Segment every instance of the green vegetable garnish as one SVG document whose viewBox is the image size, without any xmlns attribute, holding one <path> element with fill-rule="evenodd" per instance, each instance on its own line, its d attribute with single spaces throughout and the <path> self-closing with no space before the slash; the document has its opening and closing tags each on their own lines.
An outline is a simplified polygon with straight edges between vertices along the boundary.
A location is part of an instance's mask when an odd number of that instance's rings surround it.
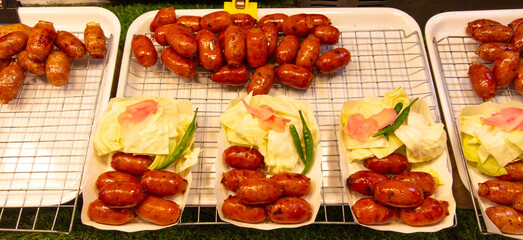
<svg viewBox="0 0 523 240">
<path fill-rule="evenodd" d="M 393 123 L 393 124 L 390 125 L 384 128 L 380 131 L 372 136 L 373 137 L 377 137 L 384 134 L 389 133 L 395 130 L 400 127 L 407 118 L 410 111 L 411 107 L 419 98 L 416 98 L 401 112 Z M 396 111 L 396 107 L 399 105 L 396 105 L 395 109 Z"/>
<path fill-rule="evenodd" d="M 309 170 L 314 160 L 314 144 L 312 135 L 308 127 L 302 114 L 301 110 L 299 110 L 300 117 L 302 121 L 303 127 L 303 135 L 305 146 L 305 156 L 306 160 L 305 162 L 305 166 L 301 174 L 306 174 Z"/>
<path fill-rule="evenodd" d="M 294 125 L 292 123 L 289 127 L 292 138 L 298 154 L 300 158 L 304 164 L 306 163 L 306 159 L 305 159 L 301 143 L 299 135 Z"/>
</svg>

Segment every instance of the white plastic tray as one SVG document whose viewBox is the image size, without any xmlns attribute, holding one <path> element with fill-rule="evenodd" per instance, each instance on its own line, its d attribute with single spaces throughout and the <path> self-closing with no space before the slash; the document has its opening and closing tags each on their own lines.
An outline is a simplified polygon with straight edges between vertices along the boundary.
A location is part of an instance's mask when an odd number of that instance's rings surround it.
<svg viewBox="0 0 523 240">
<path fill-rule="evenodd" d="M 339 115 L 344 101 L 370 96 L 383 96 L 386 91 L 395 89 L 401 85 L 411 97 L 419 97 L 425 100 L 430 107 L 432 118 L 440 122 L 438 105 L 433 88 L 430 71 L 420 28 L 414 19 L 405 13 L 396 9 L 388 8 L 273 8 L 269 9 L 258 9 L 258 18 L 271 13 L 284 13 L 290 15 L 301 13 L 324 13 L 341 32 L 340 42 L 334 46 L 322 46 L 322 52 L 339 47 L 347 48 L 351 52 L 352 58 L 351 63 L 344 69 L 336 73 L 316 76 L 313 85 L 305 91 L 292 89 L 277 82 L 271 90 L 270 95 L 286 95 L 292 98 L 306 100 L 311 103 L 322 137 L 320 144 L 322 148 L 321 168 L 323 179 L 321 190 L 321 208 L 315 222 L 351 224 L 355 223 L 348 209 L 349 204 L 339 165 L 340 156 L 338 151 L 336 134 L 339 129 Z M 132 23 L 128 30 L 122 60 L 117 96 L 128 97 L 137 95 L 166 96 L 189 100 L 200 110 L 197 119 L 199 127 L 195 134 L 195 145 L 202 148 L 198 164 L 192 167 L 193 179 L 186 208 L 196 208 L 197 219 L 187 219 L 182 215 L 181 224 L 213 224 L 222 221 L 217 217 L 214 185 L 216 177 L 215 163 L 218 149 L 217 142 L 221 125 L 218 118 L 226 109 L 231 99 L 244 97 L 246 93 L 246 86 L 238 87 L 222 86 L 209 80 L 209 72 L 200 69 L 193 79 L 180 78 L 166 69 L 160 61 L 154 66 L 146 69 L 139 65 L 131 52 L 131 39 L 134 34 L 145 34 L 150 37 L 149 26 L 157 11 L 152 11 L 143 14 Z M 177 16 L 188 15 L 202 16 L 221 9 L 200 9 L 196 10 L 176 10 Z M 158 53 L 165 47 L 156 44 Z M 450 170 L 450 162 L 445 166 Z M 453 184 L 449 179 L 448 184 Z"/>
<path fill-rule="evenodd" d="M 86 23 L 94 21 L 100 23 L 107 39 L 107 52 L 104 60 L 96 60 L 89 57 L 72 61 L 71 76 L 67 85 L 60 87 L 52 87 L 43 76 L 27 75 L 21 94 L 11 102 L 0 107 L 0 207 L 34 207 L 58 205 L 76 198 L 88 152 L 92 149 L 89 140 L 93 133 L 92 126 L 108 101 L 113 80 L 120 33 L 120 21 L 111 11 L 97 7 L 23 7 L 18 10 L 22 23 L 32 26 L 40 20 L 53 22 L 56 30 L 64 30 L 72 32 L 82 39 Z"/>
<path fill-rule="evenodd" d="M 485 18 L 495 20 L 503 24 L 507 24 L 516 19 L 523 17 L 523 9 L 509 9 L 505 10 L 471 11 L 450 12 L 442 13 L 434 16 L 426 23 L 425 34 L 437 89 L 443 113 L 459 174 L 469 191 L 473 183 L 473 198 L 477 197 L 477 180 L 485 178 L 476 171 L 475 166 L 467 164 L 463 156 L 459 130 L 461 109 L 468 106 L 475 106 L 483 102 L 473 91 L 467 74 L 470 64 L 474 61 L 486 62 L 477 56 L 475 52 L 479 44 L 466 34 L 465 30 L 468 22 L 478 19 Z M 474 199 L 475 205 L 478 211 L 478 221 L 485 220 L 487 228 L 483 228 L 482 224 L 478 222 L 482 233 L 501 233 L 484 214 L 485 200 Z M 516 92 L 512 86 L 498 90 L 496 96 L 491 102 L 503 103 L 513 101 L 523 102 L 523 97 Z M 487 63 L 489 67 L 493 64 Z"/>
</svg>

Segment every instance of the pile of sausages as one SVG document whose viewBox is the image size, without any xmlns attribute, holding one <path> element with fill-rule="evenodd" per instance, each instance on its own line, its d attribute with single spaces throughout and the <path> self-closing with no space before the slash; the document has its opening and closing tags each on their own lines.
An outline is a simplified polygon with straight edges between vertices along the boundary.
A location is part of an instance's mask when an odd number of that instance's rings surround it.
<svg viewBox="0 0 523 240">
<path fill-rule="evenodd" d="M 223 158 L 226 164 L 233 169 L 223 174 L 221 182 L 229 191 L 237 193 L 235 196 L 231 195 L 224 201 L 222 208 L 222 212 L 228 217 L 235 220 L 248 223 L 260 223 L 265 221 L 268 217 L 273 223 L 292 224 L 307 222 L 312 216 L 312 208 L 309 202 L 300 197 L 307 196 L 311 190 L 311 180 L 307 176 L 297 173 L 283 173 L 275 174 L 269 178 L 262 172 L 258 170 L 264 166 L 264 157 L 256 149 L 239 146 L 231 146 L 224 151 Z"/>
<path fill-rule="evenodd" d="M 506 87 L 513 82 L 515 88 L 518 93 L 523 95 L 523 61 L 520 60 L 520 55 L 523 50 L 523 17 L 512 21 L 507 27 L 498 22 L 488 19 L 478 19 L 468 23 L 466 30 L 467 34 L 471 35 L 473 39 L 481 43 L 475 53 L 484 60 L 490 62 L 494 62 L 491 70 L 479 61 L 474 61 L 469 68 L 468 73 L 473 89 L 477 96 L 486 102 L 496 96 L 497 89 Z"/>
<path fill-rule="evenodd" d="M 99 198 L 88 205 L 88 215 L 93 221 L 104 224 L 115 225 L 122 225 L 134 221 L 137 215 L 147 221 L 160 225 L 168 225 L 176 223 L 179 219 L 181 214 L 180 206 L 175 202 L 161 197 L 170 197 L 184 193 L 187 189 L 188 182 L 179 175 L 173 172 L 158 170 L 153 170 L 149 171 L 148 168 L 152 161 L 149 156 L 135 155 L 127 153 L 118 152 L 113 155 L 111 161 L 111 167 L 116 170 L 102 173 L 96 180 L 96 188 L 99 192 Z"/>
<path fill-rule="evenodd" d="M 348 189 L 363 195 L 368 195 L 373 196 L 361 198 L 352 205 L 352 210 L 359 223 L 369 225 L 387 224 L 395 221 L 398 216 L 405 223 L 411 226 L 423 226 L 432 225 L 440 222 L 445 216 L 449 215 L 447 201 L 441 201 L 428 197 L 436 193 L 437 185 L 432 175 L 424 172 L 418 172 L 410 171 L 410 164 L 405 156 L 394 153 L 384 158 L 379 158 L 375 157 L 364 160 L 364 166 L 370 170 L 363 170 L 354 173 L 347 178 L 346 183 Z M 398 174 L 390 177 L 384 174 Z"/>
<path fill-rule="evenodd" d="M 486 208 L 485 213 L 501 232 L 505 233 L 523 235 L 523 188 L 520 183 L 523 181 L 523 161 L 512 162 L 503 167 L 507 170 L 508 174 L 497 177 L 497 180 L 489 180 L 483 183 L 478 183 L 478 195 L 498 205 Z"/>
<path fill-rule="evenodd" d="M 0 27 L 0 102 L 5 104 L 17 97 L 21 90 L 25 79 L 25 71 L 37 75 L 46 75 L 47 80 L 54 86 L 61 86 L 68 83 L 71 70 L 71 62 L 70 58 L 76 59 L 85 58 L 88 52 L 92 58 L 103 58 L 106 51 L 106 40 L 103 31 L 98 23 L 93 22 L 87 23 L 84 32 L 84 40 L 83 42 L 70 32 L 64 31 L 56 31 L 52 22 L 40 21 L 31 27 L 21 23 Z M 56 44 L 57 49 L 53 48 Z"/>
<path fill-rule="evenodd" d="M 214 82 L 225 85 L 242 86 L 248 82 L 247 91 L 255 94 L 266 94 L 270 91 L 276 75 L 280 82 L 291 87 L 299 89 L 306 89 L 311 86 L 314 79 L 312 71 L 315 67 L 317 73 L 328 73 L 337 71 L 347 66 L 350 61 L 350 52 L 344 48 L 337 48 L 321 54 L 321 44 L 334 44 L 338 42 L 341 33 L 336 27 L 332 26 L 329 18 L 320 14 L 299 14 L 288 16 L 282 13 L 271 14 L 263 17 L 258 21 L 248 14 L 230 14 L 224 11 L 212 12 L 202 17 L 194 16 L 183 16 L 176 18 L 175 9 L 170 7 L 159 10 L 150 26 L 150 31 L 154 33 L 154 40 L 159 44 L 168 47 L 163 50 L 160 57 L 164 65 L 172 72 L 182 77 L 193 78 L 196 73 L 196 65 L 200 65 L 211 71 L 210 78 Z M 150 67 L 156 64 L 158 55 L 151 39 L 144 35 L 135 35 L 132 40 L 131 45 L 134 55 L 139 63 L 145 67 Z M 268 64 L 273 56 L 278 65 L 275 71 L 273 64 Z M 282 31 L 286 36 L 278 43 L 279 35 Z M 251 78 L 251 73 L 247 66 L 255 70 Z"/>
</svg>

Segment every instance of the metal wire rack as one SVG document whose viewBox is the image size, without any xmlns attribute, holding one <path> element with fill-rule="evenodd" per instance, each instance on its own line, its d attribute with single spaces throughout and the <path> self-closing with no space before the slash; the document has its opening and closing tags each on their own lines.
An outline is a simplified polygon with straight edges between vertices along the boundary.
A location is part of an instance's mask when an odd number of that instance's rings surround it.
<svg viewBox="0 0 523 240">
<path fill-rule="evenodd" d="M 322 137 L 321 144 L 323 150 L 322 167 L 323 180 L 321 189 L 322 205 L 315 222 L 321 224 L 355 224 L 345 193 L 345 182 L 342 178 L 339 163 L 339 154 L 336 133 L 339 129 L 339 115 L 344 102 L 351 99 L 357 99 L 367 96 L 382 96 L 388 91 L 402 85 L 410 96 L 422 98 L 430 107 L 433 119 L 440 121 L 439 109 L 431 79 L 420 32 L 406 33 L 402 30 L 370 30 L 368 31 L 342 31 L 339 44 L 332 46 L 322 46 L 322 52 L 339 47 L 347 48 L 352 53 L 352 60 L 348 67 L 335 73 L 324 75 L 316 75 L 313 85 L 307 90 L 295 90 L 277 82 L 271 90 L 270 95 L 286 95 L 290 97 L 309 101 L 313 107 Z M 217 155 L 217 142 L 220 125 L 218 118 L 226 109 L 231 99 L 246 95 L 246 86 L 240 87 L 223 86 L 209 80 L 209 71 L 200 69 L 192 80 L 181 78 L 167 70 L 160 61 L 155 66 L 145 69 L 137 61 L 131 53 L 127 80 L 122 78 L 119 84 L 125 84 L 122 97 L 129 97 L 139 95 L 166 96 L 189 100 L 200 110 L 197 119 L 200 127 L 195 135 L 196 140 L 195 145 L 203 149 L 197 165 L 192 167 L 193 177 L 186 208 L 181 218 L 181 225 L 206 224 L 216 224 L 225 223 L 218 218 L 214 190 L 214 184 L 217 177 L 214 168 L 214 162 Z M 160 54 L 164 47 L 157 45 L 157 50 Z"/>
<path fill-rule="evenodd" d="M 103 59 L 72 59 L 71 72 L 68 85 L 55 87 L 48 83 L 45 76 L 27 75 L 20 95 L 11 102 L 0 106 L 0 231 L 20 231 L 66 233 L 71 232 L 85 162 L 102 81 L 107 63 L 107 56 Z M 83 39 L 83 33 L 74 33 L 79 39 Z M 110 46 L 112 40 L 112 34 L 105 43 Z"/>
<path fill-rule="evenodd" d="M 441 68 L 441 73 L 447 98 L 450 108 L 451 115 L 455 123 L 460 123 L 459 117 L 462 109 L 468 106 L 475 106 L 484 102 L 476 95 L 472 88 L 468 74 L 468 69 L 473 61 L 477 61 L 481 62 L 491 69 L 493 62 L 486 62 L 474 53 L 480 44 L 474 40 L 469 36 L 448 36 L 441 39 L 432 39 L 433 43 L 436 48 L 436 54 L 437 60 Z M 510 101 L 523 101 L 523 96 L 517 93 L 511 84 L 511 86 L 497 90 L 496 97 L 490 101 L 497 103 L 504 103 Z M 481 212 L 478 198 L 470 191 L 471 196 L 476 213 L 479 229 L 484 235 L 489 233 L 484 223 L 483 216 Z M 462 163 L 467 173 L 463 176 L 470 190 L 473 185 L 468 173 L 469 172 L 466 161 L 461 150 L 460 150 Z M 451 130 L 459 134 L 458 124 L 455 124 L 455 129 Z M 459 149 L 462 149 L 461 141 L 457 141 Z"/>
</svg>

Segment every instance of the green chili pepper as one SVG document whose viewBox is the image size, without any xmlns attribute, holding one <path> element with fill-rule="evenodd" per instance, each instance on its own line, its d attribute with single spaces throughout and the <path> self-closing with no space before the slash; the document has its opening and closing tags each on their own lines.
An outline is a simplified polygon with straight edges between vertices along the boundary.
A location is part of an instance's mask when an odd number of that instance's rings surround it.
<svg viewBox="0 0 523 240">
<path fill-rule="evenodd" d="M 377 137 L 386 133 L 392 132 L 393 131 L 400 127 L 402 124 L 407 118 L 410 111 L 411 106 L 420 98 L 416 98 L 401 112 L 393 123 L 393 124 L 390 125 L 384 128 L 379 132 L 373 135 L 373 137 Z"/>
<path fill-rule="evenodd" d="M 192 121 L 188 127 L 182 138 L 171 155 L 169 156 L 168 160 L 161 164 L 155 168 L 156 170 L 165 168 L 166 167 L 175 162 L 179 158 L 186 148 L 189 141 L 198 127 L 196 122 L 195 121 L 198 110 L 197 108 L 196 110 Z"/>
<path fill-rule="evenodd" d="M 300 158 L 304 164 L 306 163 L 306 159 L 305 159 L 301 143 L 299 135 L 294 125 L 292 124 L 289 126 L 291 135 L 298 154 Z"/>
<path fill-rule="evenodd" d="M 299 110 L 300 117 L 302 121 L 303 129 L 303 135 L 305 146 L 305 158 L 306 156 L 305 166 L 301 174 L 306 174 L 309 170 L 314 160 L 314 144 L 312 135 L 308 127 L 302 114 L 301 110 Z"/>
<path fill-rule="evenodd" d="M 403 107 L 403 103 L 400 102 L 396 104 L 394 108 L 395 112 L 398 114 L 399 114 Z M 384 135 L 387 141 L 389 141 L 389 137 L 388 133 L 384 133 Z"/>
</svg>

